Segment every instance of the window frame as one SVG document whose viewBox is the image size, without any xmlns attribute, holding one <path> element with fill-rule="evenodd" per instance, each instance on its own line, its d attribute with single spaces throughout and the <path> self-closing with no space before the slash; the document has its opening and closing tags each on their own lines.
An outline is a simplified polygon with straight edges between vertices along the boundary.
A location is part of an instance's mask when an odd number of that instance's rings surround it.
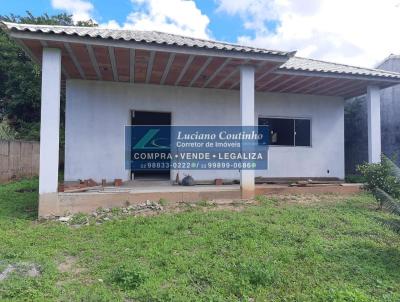
<svg viewBox="0 0 400 302">
<path fill-rule="evenodd" d="M 297 148 L 311 148 L 313 147 L 313 143 L 312 128 L 313 122 L 312 117 L 304 116 L 299 117 L 287 116 L 276 116 L 262 115 L 258 115 L 257 120 L 257 127 L 259 124 L 259 120 L 260 118 L 271 119 L 289 119 L 293 120 L 294 128 L 294 145 L 268 145 L 268 147 L 278 147 Z M 310 145 L 308 146 L 297 146 L 296 143 L 296 125 L 295 120 L 309 120 L 310 122 Z"/>
</svg>

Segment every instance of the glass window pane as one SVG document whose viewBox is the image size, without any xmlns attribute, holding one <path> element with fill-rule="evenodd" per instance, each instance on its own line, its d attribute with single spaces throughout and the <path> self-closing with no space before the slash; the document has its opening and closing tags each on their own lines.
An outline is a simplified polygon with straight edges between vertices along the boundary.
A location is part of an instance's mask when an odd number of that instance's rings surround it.
<svg viewBox="0 0 400 302">
<path fill-rule="evenodd" d="M 311 121 L 307 119 L 296 119 L 295 122 L 295 142 L 296 146 L 311 146 Z"/>
<path fill-rule="evenodd" d="M 259 118 L 259 125 L 266 125 L 269 127 L 269 131 L 270 135 L 269 140 L 270 145 L 294 146 L 294 119 L 274 118 Z"/>
</svg>

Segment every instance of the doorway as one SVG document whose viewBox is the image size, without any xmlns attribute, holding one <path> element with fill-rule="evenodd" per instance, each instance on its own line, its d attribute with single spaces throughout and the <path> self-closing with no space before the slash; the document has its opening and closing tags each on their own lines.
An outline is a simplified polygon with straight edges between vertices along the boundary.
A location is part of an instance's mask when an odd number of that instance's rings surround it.
<svg viewBox="0 0 400 302">
<path fill-rule="evenodd" d="M 171 113 L 169 112 L 138 111 L 132 111 L 131 125 L 134 126 L 171 126 Z M 170 180 L 170 172 L 169 161 L 168 163 L 168 168 L 153 168 L 144 170 L 140 169 L 131 168 L 131 179 L 136 180 Z M 161 129 L 165 133 L 163 137 L 163 145 L 170 146 L 170 131 L 169 127 L 166 127 Z M 147 149 L 146 152 L 149 153 L 155 152 L 153 153 L 169 153 L 171 148 L 164 148 L 161 150 L 156 147 L 153 149 Z M 159 161 L 155 161 L 155 164 L 162 163 Z"/>
</svg>

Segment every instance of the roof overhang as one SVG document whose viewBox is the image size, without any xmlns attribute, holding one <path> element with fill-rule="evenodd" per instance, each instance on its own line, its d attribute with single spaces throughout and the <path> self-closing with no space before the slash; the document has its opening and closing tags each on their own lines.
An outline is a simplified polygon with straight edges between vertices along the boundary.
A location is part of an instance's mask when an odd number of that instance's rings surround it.
<svg viewBox="0 0 400 302">
<path fill-rule="evenodd" d="M 20 25 L 9 23 L 0 23 L 7 32 L 28 54 L 35 61 L 40 64 L 43 47 L 59 48 L 62 52 L 62 71 L 64 79 L 81 79 L 193 87 L 227 89 L 239 89 L 240 80 L 239 65 L 253 65 L 256 69 L 255 77 L 256 91 L 269 92 L 309 94 L 344 97 L 348 98 L 364 94 L 368 85 L 372 85 L 384 88 L 400 83 L 400 74 L 371 69 L 367 69 L 293 57 L 294 52 L 281 52 L 188 38 L 181 43 L 177 36 L 159 33 L 155 40 L 143 40 L 124 36 L 128 31 L 117 31 L 121 37 L 117 38 L 112 30 L 105 30 L 106 36 L 101 29 L 84 28 L 85 34 L 80 35 L 81 28 L 54 27 L 58 30 L 50 30 L 46 27 L 31 25 Z M 166 43 L 165 36 L 172 39 L 174 43 Z"/>
</svg>

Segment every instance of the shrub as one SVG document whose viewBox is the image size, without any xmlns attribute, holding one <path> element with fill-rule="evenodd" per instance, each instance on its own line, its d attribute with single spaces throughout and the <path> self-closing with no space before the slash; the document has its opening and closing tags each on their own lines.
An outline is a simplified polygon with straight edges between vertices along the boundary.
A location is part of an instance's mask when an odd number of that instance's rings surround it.
<svg viewBox="0 0 400 302">
<path fill-rule="evenodd" d="M 400 179 L 396 175 L 395 165 L 387 157 L 383 155 L 382 158 L 381 163 L 374 163 L 370 164 L 368 163 L 358 166 L 357 169 L 365 179 L 365 189 L 374 193 L 378 187 L 379 188 L 395 198 L 400 198 Z"/>
<path fill-rule="evenodd" d="M 395 165 L 392 161 L 383 155 L 382 154 L 381 163 L 365 164 L 358 167 L 358 169 L 366 179 L 366 183 L 365 188 L 373 193 L 376 199 L 380 204 L 380 208 L 384 207 L 392 213 L 396 215 L 400 216 L 400 204 L 399 200 L 400 196 L 400 168 Z M 382 223 L 390 227 L 397 232 L 400 233 L 400 221 L 396 220 L 383 220 Z"/>
</svg>

